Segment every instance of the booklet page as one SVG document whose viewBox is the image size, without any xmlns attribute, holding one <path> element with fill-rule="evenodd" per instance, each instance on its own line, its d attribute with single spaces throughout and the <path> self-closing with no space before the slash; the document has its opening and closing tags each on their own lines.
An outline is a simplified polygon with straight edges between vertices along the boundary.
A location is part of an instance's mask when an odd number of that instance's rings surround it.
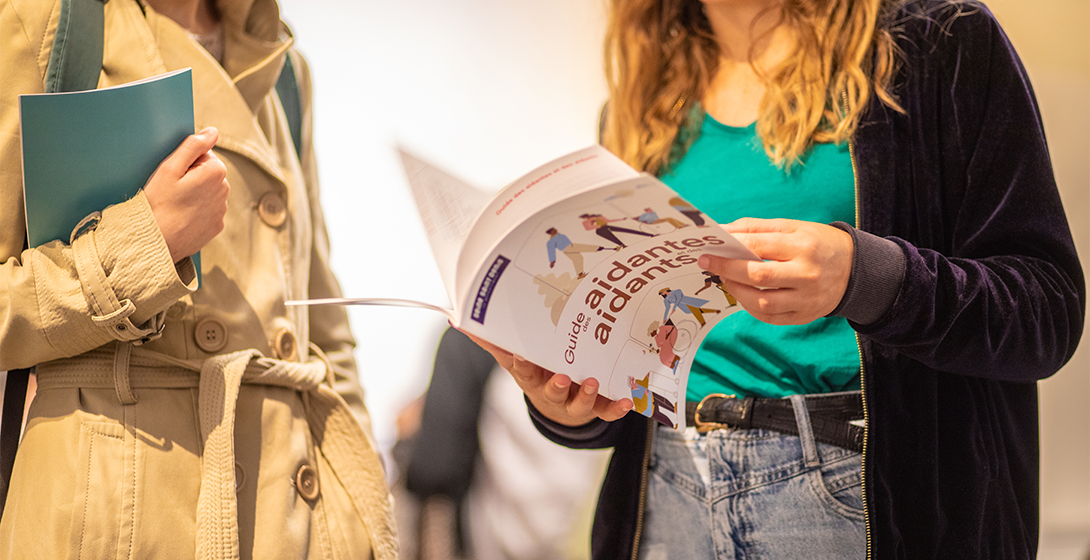
<svg viewBox="0 0 1090 560">
<path fill-rule="evenodd" d="M 486 206 L 470 232 L 457 265 L 458 288 L 456 301 L 462 302 L 471 288 L 467 283 L 480 268 L 489 251 L 514 228 L 545 208 L 559 201 L 606 184 L 639 177 L 639 173 L 600 145 L 594 145 L 558 158 L 535 169 L 516 180 L 500 191 Z"/>
<path fill-rule="evenodd" d="M 456 305 L 455 293 L 457 262 L 475 219 L 492 196 L 454 177 L 408 153 L 404 149 L 399 150 L 409 184 L 418 208 L 437 266 L 451 302 Z"/>
</svg>

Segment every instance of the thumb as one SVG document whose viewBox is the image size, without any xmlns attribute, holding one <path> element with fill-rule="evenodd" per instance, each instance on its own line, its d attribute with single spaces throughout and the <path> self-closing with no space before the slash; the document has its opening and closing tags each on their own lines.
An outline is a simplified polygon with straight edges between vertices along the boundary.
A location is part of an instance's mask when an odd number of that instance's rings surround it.
<svg viewBox="0 0 1090 560">
<path fill-rule="evenodd" d="M 181 178 L 195 162 L 215 146 L 218 139 L 218 130 L 213 127 L 207 127 L 199 132 L 185 138 L 176 150 L 164 161 L 164 165 L 174 175 Z"/>
</svg>

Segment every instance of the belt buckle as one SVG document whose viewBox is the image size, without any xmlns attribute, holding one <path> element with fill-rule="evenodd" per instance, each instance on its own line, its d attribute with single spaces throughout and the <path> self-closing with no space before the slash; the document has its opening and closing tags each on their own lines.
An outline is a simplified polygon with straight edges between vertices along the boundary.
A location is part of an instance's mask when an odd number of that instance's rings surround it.
<svg viewBox="0 0 1090 560">
<path fill-rule="evenodd" d="M 703 434 L 718 429 L 727 430 L 731 428 L 729 424 L 710 422 L 703 422 L 700 418 L 700 411 L 709 398 L 736 398 L 735 394 L 728 395 L 723 393 L 712 393 L 702 398 L 698 404 L 694 414 L 694 419 L 696 431 Z"/>
</svg>

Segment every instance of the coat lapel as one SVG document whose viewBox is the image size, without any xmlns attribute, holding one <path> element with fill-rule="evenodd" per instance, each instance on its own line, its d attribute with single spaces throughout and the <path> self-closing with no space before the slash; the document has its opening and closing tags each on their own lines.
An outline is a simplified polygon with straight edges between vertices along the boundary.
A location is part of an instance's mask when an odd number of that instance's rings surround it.
<svg viewBox="0 0 1090 560">
<path fill-rule="evenodd" d="M 194 91 L 201 93 L 194 96 L 195 131 L 214 125 L 221 134 L 216 148 L 235 152 L 252 160 L 271 176 L 284 181 L 276 149 L 270 143 L 261 128 L 256 114 L 268 109 L 266 104 L 293 40 L 277 18 L 274 23 L 284 32 L 268 40 L 248 34 L 240 24 L 237 13 L 229 11 L 223 15 L 226 32 L 225 62 L 222 66 L 190 37 L 186 31 L 174 22 L 149 8 L 141 9 L 136 2 L 109 2 L 106 9 L 114 8 L 123 19 L 140 18 L 144 22 L 126 21 L 118 23 L 140 31 L 107 47 L 108 53 L 131 59 L 134 52 L 143 52 L 145 76 L 117 76 L 109 82 L 119 83 L 191 66 Z M 269 3 L 260 0 L 253 6 L 243 1 L 243 6 L 262 12 L 249 19 L 263 21 L 269 17 L 278 18 L 274 3 L 270 14 L 264 6 Z"/>
</svg>

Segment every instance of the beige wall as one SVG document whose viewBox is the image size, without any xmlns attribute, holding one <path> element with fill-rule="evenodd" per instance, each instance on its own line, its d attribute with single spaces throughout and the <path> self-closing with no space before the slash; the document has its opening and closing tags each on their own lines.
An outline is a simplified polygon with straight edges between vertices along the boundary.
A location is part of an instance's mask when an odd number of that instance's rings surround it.
<svg viewBox="0 0 1090 560">
<path fill-rule="evenodd" d="M 1090 260 L 1090 3 L 1085 0 L 990 0 L 988 4 L 1006 30 L 1028 70 L 1040 104 L 1058 182 L 1085 271 Z M 1082 343 L 1072 361 L 1058 374 L 1040 384 L 1041 426 L 1041 517 L 1043 533 L 1090 533 L 1090 339 L 1090 334 L 1084 332 Z"/>
</svg>

